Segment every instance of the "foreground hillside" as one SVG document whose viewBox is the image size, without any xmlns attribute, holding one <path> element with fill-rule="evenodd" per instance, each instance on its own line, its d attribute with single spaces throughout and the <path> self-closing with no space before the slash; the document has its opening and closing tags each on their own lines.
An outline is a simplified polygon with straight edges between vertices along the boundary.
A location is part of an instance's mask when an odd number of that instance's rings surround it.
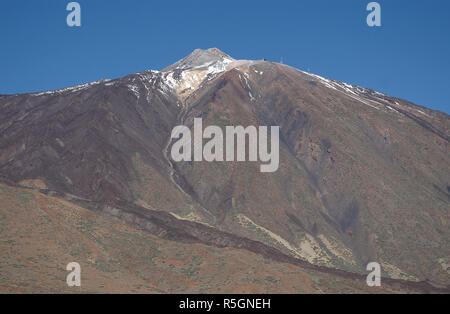
<svg viewBox="0 0 450 314">
<path fill-rule="evenodd" d="M 53 292 L 78 293 L 82 292 L 97 293 L 312 293 L 339 293 L 352 292 L 371 293 L 394 292 L 427 292 L 430 287 L 426 285 L 413 287 L 403 284 L 385 284 L 380 288 L 368 288 L 363 278 L 357 280 L 311 270 L 287 263 L 277 262 L 246 250 L 231 248 L 219 248 L 198 244 L 190 244 L 160 239 L 145 232 L 128 226 L 118 221 L 83 208 L 58 197 L 52 197 L 30 189 L 16 188 L 0 184 L 0 228 L 2 236 L 0 240 L 0 293 L 48 293 Z M 68 288 L 66 282 L 66 265 L 74 260 L 80 264 L 82 280 L 81 287 Z"/>
</svg>

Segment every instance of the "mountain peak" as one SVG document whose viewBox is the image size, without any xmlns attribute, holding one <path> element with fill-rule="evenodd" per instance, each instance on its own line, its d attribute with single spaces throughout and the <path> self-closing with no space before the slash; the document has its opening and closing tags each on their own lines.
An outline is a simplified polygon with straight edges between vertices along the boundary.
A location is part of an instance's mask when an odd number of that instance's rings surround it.
<svg viewBox="0 0 450 314">
<path fill-rule="evenodd" d="M 227 54 L 216 48 L 210 48 L 205 50 L 203 49 L 196 49 L 190 54 L 182 59 L 171 65 L 162 70 L 165 72 L 175 70 L 175 69 L 184 70 L 195 68 L 207 67 L 215 63 L 222 63 L 227 64 L 235 60 Z"/>
<path fill-rule="evenodd" d="M 247 285 L 243 288 L 265 292 L 276 287 L 287 293 L 295 293 L 306 282 L 317 282 L 312 291 L 358 292 L 375 292 L 365 285 L 366 261 L 379 262 L 383 270 L 383 291 L 449 293 L 448 252 L 450 234 L 448 212 L 449 170 L 448 155 L 450 126 L 448 116 L 372 90 L 306 73 L 285 65 L 257 60 L 234 60 L 219 49 L 196 50 L 164 71 L 144 71 L 111 81 L 86 84 L 57 91 L 0 97 L 0 208 L 2 240 L 11 242 L 18 251 L 9 261 L 0 257 L 1 278 L 0 291 L 60 291 L 61 279 L 55 279 L 53 284 L 46 278 L 53 272 L 52 263 L 30 251 L 32 243 L 56 253 L 49 257 L 61 264 L 68 257 L 85 265 L 94 263 L 97 255 L 85 250 L 93 248 L 109 258 L 100 260 L 133 287 L 160 272 L 169 279 L 158 285 L 151 284 L 146 291 L 193 292 L 214 287 L 205 285 L 210 278 L 218 278 L 213 285 L 223 285 L 225 278 L 231 283 L 218 292 L 236 290 L 233 280 L 252 282 L 262 279 L 268 271 L 278 283 Z M 275 155 L 281 167 L 275 172 L 263 174 L 249 151 L 256 139 L 259 158 L 264 129 L 270 129 L 270 153 L 264 152 L 268 162 Z M 190 277 L 197 284 L 182 285 L 187 263 L 167 267 L 166 261 L 179 259 L 178 253 L 187 261 L 196 256 L 206 257 L 198 262 L 206 271 Z M 155 258 L 134 280 L 128 280 L 128 267 L 118 267 L 131 258 L 142 264 L 147 262 L 156 242 L 163 258 Z M 231 277 L 216 266 L 220 263 L 229 271 L 239 260 L 259 269 L 263 277 L 251 277 L 252 267 Z M 67 255 L 66 243 L 74 237 L 70 229 L 61 228 L 60 220 L 68 223 L 77 217 L 69 227 L 84 239 L 75 255 Z M 27 270 L 27 277 L 15 276 L 17 265 L 25 267 L 29 258 L 43 266 Z M 281 138 L 273 150 L 272 131 L 277 129 Z M 106 278 L 109 274 L 93 267 L 94 278 Z M 108 247 L 102 239 L 117 237 L 119 242 Z M 85 287 L 88 292 L 98 286 L 95 280 Z M 240 155 L 236 150 L 243 152 L 242 162 L 230 162 Z M 232 158 L 225 158 L 232 139 Z M 119 291 L 111 284 L 109 291 L 102 287 L 99 292 Z M 201 152 L 202 161 L 188 161 Z M 174 160 L 172 152 L 182 153 L 184 157 Z M 94 230 L 101 241 L 90 241 Z M 297 282 L 291 281 L 300 271 L 303 277 Z M 202 122 L 199 129 L 192 123 L 199 118 Z M 112 233 L 109 224 L 121 227 Z M 413 240 L 419 229 L 420 243 Z M 206 160 L 205 150 L 215 157 Z M 77 229 L 81 223 L 90 227 Z M 209 248 L 203 254 L 199 247 Z M 22 230 L 31 230 L 23 237 Z"/>
</svg>

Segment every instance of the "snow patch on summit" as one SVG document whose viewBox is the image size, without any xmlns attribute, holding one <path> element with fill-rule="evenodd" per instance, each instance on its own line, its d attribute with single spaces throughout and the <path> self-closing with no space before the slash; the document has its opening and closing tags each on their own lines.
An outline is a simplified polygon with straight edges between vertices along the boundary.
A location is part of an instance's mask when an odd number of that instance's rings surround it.
<svg viewBox="0 0 450 314">
<path fill-rule="evenodd" d="M 206 50 L 196 50 L 190 55 L 171 66 L 165 69 L 160 73 L 164 83 L 161 88 L 166 92 L 170 89 L 175 92 L 178 97 L 182 99 L 186 99 L 191 94 L 200 87 L 202 83 L 209 81 L 226 71 L 229 64 L 235 61 L 234 59 L 219 51 L 212 49 Z"/>
</svg>

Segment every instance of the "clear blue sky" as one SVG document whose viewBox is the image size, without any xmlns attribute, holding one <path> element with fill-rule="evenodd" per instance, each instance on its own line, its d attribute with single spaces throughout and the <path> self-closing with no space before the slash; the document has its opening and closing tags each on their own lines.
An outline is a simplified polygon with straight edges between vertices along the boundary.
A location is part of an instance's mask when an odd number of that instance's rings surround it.
<svg viewBox="0 0 450 314">
<path fill-rule="evenodd" d="M 68 0 L 0 0 L 0 94 L 8 94 L 55 89 L 105 78 L 115 78 L 146 69 L 161 69 L 188 54 L 196 48 L 217 47 L 235 58 L 250 59 L 266 58 L 275 61 L 283 57 L 286 64 L 330 78 L 371 88 L 434 109 L 450 113 L 450 1 L 446 0 L 380 0 L 382 11 L 382 28 L 369 28 L 366 23 L 368 0 L 294 0 L 290 1 L 238 0 L 178 0 L 79 0 L 82 11 L 82 27 L 69 28 L 66 23 Z"/>
</svg>

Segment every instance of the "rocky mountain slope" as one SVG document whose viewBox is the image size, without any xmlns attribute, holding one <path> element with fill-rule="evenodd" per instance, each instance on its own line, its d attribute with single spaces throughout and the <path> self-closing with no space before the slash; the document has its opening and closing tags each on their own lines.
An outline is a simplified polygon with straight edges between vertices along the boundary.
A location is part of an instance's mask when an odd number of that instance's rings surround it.
<svg viewBox="0 0 450 314">
<path fill-rule="evenodd" d="M 427 287 L 447 288 L 450 282 L 449 266 L 449 116 L 369 89 L 327 79 L 280 64 L 265 61 L 235 60 L 217 49 L 199 50 L 161 71 L 145 71 L 114 80 L 105 80 L 55 91 L 30 94 L 0 96 L 0 176 L 4 189 L 33 189 L 40 192 L 27 192 L 44 201 L 41 208 L 46 208 L 49 198 L 95 215 L 92 225 L 113 237 L 118 236 L 112 227 L 96 227 L 97 220 L 117 220 L 170 249 L 191 250 L 193 246 L 227 256 L 230 260 L 244 255 L 263 265 L 262 259 L 268 259 L 277 279 L 284 267 L 297 267 L 320 273 L 327 278 L 363 278 L 366 263 L 373 261 L 381 263 L 383 277 L 401 279 L 417 288 L 425 281 Z M 204 125 L 280 126 L 280 167 L 275 173 L 260 173 L 258 162 L 175 162 L 170 158 L 171 132 L 176 125 L 192 126 L 196 117 L 201 117 Z M 1 229 L 4 252 L 21 248 L 7 227 Z M 131 249 L 108 242 L 103 247 L 105 254 Z M 4 207 L 19 213 L 22 205 L 11 205 L 16 196 L 11 196 Z M 1 268 L 8 267 L 22 255 L 2 259 Z M 263 292 L 267 282 L 260 278 L 264 283 L 249 285 Z M 335 289 L 348 291 L 344 284 L 336 283 Z M 70 229 L 57 234 L 66 237 L 72 233 Z M 186 291 L 198 291 L 199 287 L 194 284 Z M 163 291 L 178 291 L 168 284 Z M 209 269 L 209 261 L 204 261 L 201 268 Z M 13 282 L 10 276 L 0 282 Z M 327 291 L 318 284 L 316 291 Z M 11 220 L 14 224 L 24 213 Z M 182 287 L 174 278 L 172 284 Z"/>
<path fill-rule="evenodd" d="M 288 293 L 339 293 L 350 292 L 373 293 L 400 293 L 443 292 L 424 283 L 386 282 L 380 287 L 368 287 L 362 277 L 313 269 L 292 263 L 284 262 L 243 249 L 230 247 L 220 248 L 206 244 L 166 240 L 125 224 L 120 219 L 112 219 L 81 207 L 58 197 L 49 196 L 36 191 L 0 184 L 0 207 L 2 238 L 0 242 L 0 292 L 5 293 Z M 67 262 L 78 261 L 81 266 L 81 287 L 68 287 L 65 280 L 68 273 L 65 269 Z"/>
</svg>

